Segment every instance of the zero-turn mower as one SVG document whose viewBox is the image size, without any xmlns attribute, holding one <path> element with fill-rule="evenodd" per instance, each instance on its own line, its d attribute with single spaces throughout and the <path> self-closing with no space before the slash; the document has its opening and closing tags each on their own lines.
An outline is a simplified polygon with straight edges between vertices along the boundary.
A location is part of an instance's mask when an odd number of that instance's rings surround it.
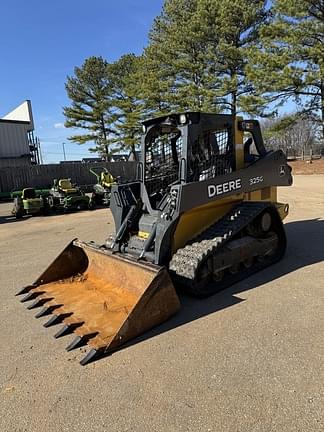
<svg viewBox="0 0 324 432">
<path fill-rule="evenodd" d="M 90 171 L 97 179 L 97 183 L 93 186 L 93 190 L 90 202 L 90 205 L 94 207 L 97 206 L 109 206 L 110 204 L 111 191 L 112 187 L 116 183 L 114 178 L 108 170 L 107 168 L 97 167 L 89 169 Z"/>
<path fill-rule="evenodd" d="M 53 211 L 60 210 L 66 212 L 72 210 L 84 210 L 89 208 L 89 197 L 82 192 L 80 188 L 76 186 L 71 184 L 71 179 L 55 179 L 47 199 L 50 207 Z"/>
<path fill-rule="evenodd" d="M 12 214 L 18 219 L 22 218 L 25 215 L 46 215 L 49 209 L 46 198 L 47 197 L 39 195 L 38 197 L 34 188 L 24 188 L 21 193 L 15 193 L 13 209 L 12 210 Z"/>
</svg>

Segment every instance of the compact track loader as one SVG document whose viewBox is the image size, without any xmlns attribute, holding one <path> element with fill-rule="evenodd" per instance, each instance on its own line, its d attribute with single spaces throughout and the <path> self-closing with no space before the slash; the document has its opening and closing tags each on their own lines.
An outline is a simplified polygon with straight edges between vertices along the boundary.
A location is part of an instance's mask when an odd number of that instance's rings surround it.
<svg viewBox="0 0 324 432">
<path fill-rule="evenodd" d="M 43 307 L 36 317 L 52 314 L 45 326 L 63 323 L 57 337 L 73 331 L 77 336 L 67 349 L 72 349 L 86 342 L 91 348 L 80 364 L 85 364 L 98 356 L 115 350 L 129 340 L 164 321 L 179 310 L 180 304 L 175 287 L 197 297 L 208 296 L 280 260 L 285 252 L 286 239 L 282 221 L 288 214 L 288 204 L 277 202 L 277 186 L 288 186 L 292 184 L 291 170 L 281 150 L 267 152 L 264 146 L 258 121 L 244 120 L 232 116 L 190 112 L 169 115 L 143 123 L 142 158 L 137 167 L 137 180 L 131 183 L 113 185 L 111 196 L 111 208 L 117 232 L 101 245 L 74 240 L 33 284 L 22 289 L 19 294 L 25 294 L 21 301 L 34 300 L 27 308 Z"/>
</svg>

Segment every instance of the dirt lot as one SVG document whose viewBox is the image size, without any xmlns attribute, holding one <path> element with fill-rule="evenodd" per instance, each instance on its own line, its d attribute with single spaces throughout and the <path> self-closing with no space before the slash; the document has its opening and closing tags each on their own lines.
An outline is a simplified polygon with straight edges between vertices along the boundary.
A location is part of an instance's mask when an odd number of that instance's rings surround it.
<svg viewBox="0 0 324 432">
<path fill-rule="evenodd" d="M 299 160 L 293 161 L 289 161 L 289 165 L 291 166 L 293 171 L 292 171 L 294 175 L 306 174 L 324 174 L 324 158 L 320 159 L 318 159 L 310 161 L 305 161 Z"/>
<path fill-rule="evenodd" d="M 69 336 L 56 340 L 52 337 L 57 331 L 56 327 L 46 329 L 41 325 L 47 318 L 34 320 L 35 311 L 28 311 L 13 295 L 19 288 L 33 281 L 67 243 L 75 237 L 100 241 L 114 228 L 107 210 L 18 221 L 8 218 L 10 204 L 0 204 L 0 264 L 1 308 L 0 430 L 4 432 L 100 431 L 136 431 L 140 432 L 171 431 L 267 432 L 274 431 L 315 432 L 324 430 L 324 360 L 323 280 L 324 273 L 324 176 L 296 176 L 294 187 L 280 190 L 280 201 L 291 203 L 291 214 L 285 222 L 289 245 L 286 256 L 282 262 L 207 300 L 198 302 L 182 296 L 182 310 L 177 316 L 130 347 L 85 367 L 78 365 L 83 349 L 68 353 L 64 349 L 73 338 Z"/>
</svg>

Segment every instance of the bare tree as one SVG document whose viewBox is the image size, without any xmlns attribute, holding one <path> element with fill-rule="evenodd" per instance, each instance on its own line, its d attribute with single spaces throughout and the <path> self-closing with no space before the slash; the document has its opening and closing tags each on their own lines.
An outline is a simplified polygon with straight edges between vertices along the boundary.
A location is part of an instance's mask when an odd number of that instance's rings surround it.
<svg viewBox="0 0 324 432">
<path fill-rule="evenodd" d="M 288 155 L 302 156 L 314 152 L 320 152 L 320 136 L 318 122 L 314 118 L 307 116 L 300 116 L 296 114 L 292 115 L 288 115 L 275 119 L 268 119 L 262 122 L 262 126 L 266 147 L 269 149 L 281 149 Z"/>
</svg>

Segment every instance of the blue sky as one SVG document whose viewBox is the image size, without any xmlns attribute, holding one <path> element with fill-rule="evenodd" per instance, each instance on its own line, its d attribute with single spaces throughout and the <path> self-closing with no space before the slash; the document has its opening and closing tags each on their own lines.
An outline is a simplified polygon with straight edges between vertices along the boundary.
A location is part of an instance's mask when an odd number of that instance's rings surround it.
<svg viewBox="0 0 324 432">
<path fill-rule="evenodd" d="M 1 3 L 0 24 L 1 56 L 0 65 L 0 118 L 26 99 L 31 99 L 33 109 L 36 133 L 41 138 L 44 162 L 63 160 L 62 143 L 66 142 L 67 159 L 74 160 L 88 155 L 87 146 L 70 143 L 67 139 L 72 131 L 63 128 L 64 118 L 62 114 L 62 107 L 69 104 L 64 87 L 67 75 L 73 74 L 74 67 L 82 64 L 84 59 L 92 55 L 102 56 L 109 61 L 117 60 L 122 54 L 132 52 L 139 55 L 147 41 L 147 35 L 155 16 L 160 13 L 163 0 L 94 0 L 90 2 L 85 0 L 12 0 Z"/>
</svg>

